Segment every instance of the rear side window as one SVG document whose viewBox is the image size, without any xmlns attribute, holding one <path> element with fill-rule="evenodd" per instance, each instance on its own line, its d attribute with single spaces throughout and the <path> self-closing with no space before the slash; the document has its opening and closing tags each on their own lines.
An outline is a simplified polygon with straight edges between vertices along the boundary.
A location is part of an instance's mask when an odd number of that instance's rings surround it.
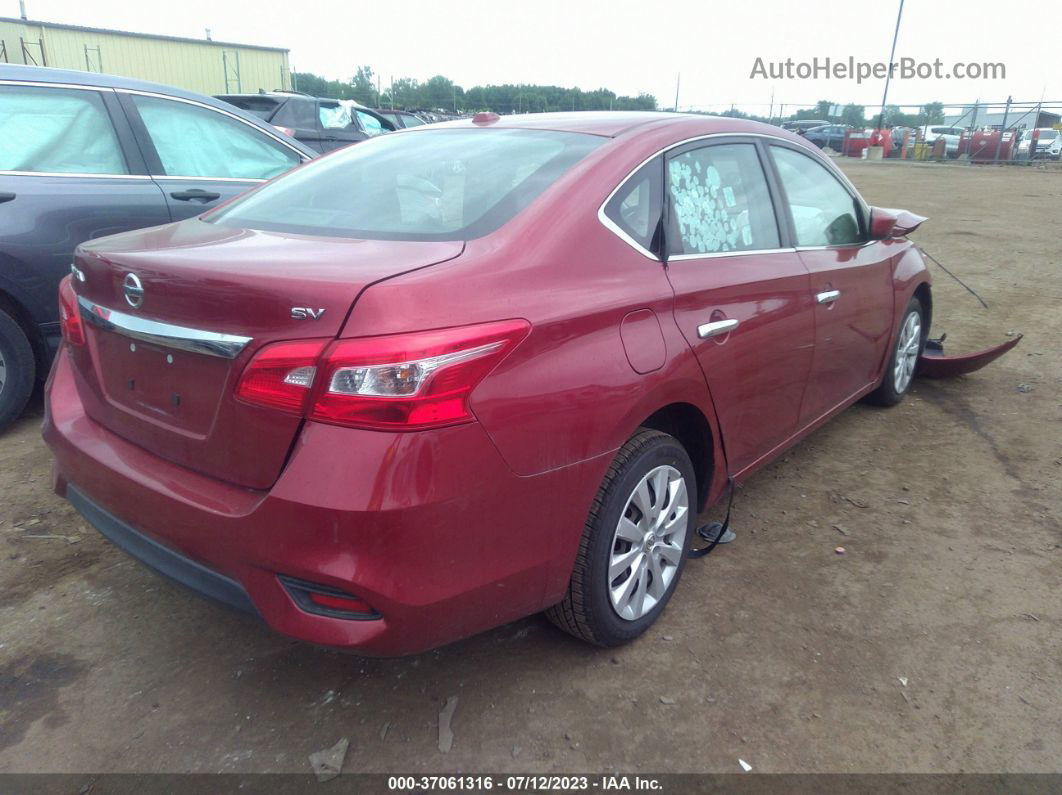
<svg viewBox="0 0 1062 795">
<path fill-rule="evenodd" d="M 207 216 L 210 222 L 245 228 L 341 237 L 396 240 L 465 240 L 489 234 L 520 212 L 571 167 L 607 139 L 591 135 L 550 131 L 495 129 L 426 131 L 418 134 L 380 136 L 315 161 Z"/>
<path fill-rule="evenodd" d="M 766 180 L 755 146 L 748 143 L 707 146 L 685 152 L 669 159 L 667 167 L 668 188 L 671 204 L 667 247 L 671 255 L 692 255 L 778 248 L 780 244 L 778 229 Z"/>
<path fill-rule="evenodd" d="M 826 168 L 808 156 L 790 149 L 772 145 L 771 149 L 789 205 L 799 246 L 830 246 L 860 244 L 864 241 L 860 222 L 861 214 L 856 200 L 838 180 Z"/>
<path fill-rule="evenodd" d="M 662 158 L 658 157 L 641 168 L 637 173 L 627 180 L 605 206 L 605 215 L 620 232 L 645 250 L 651 251 L 653 238 L 656 232 L 661 215 L 662 199 Z"/>
<path fill-rule="evenodd" d="M 359 122 L 366 133 L 371 137 L 376 136 L 388 131 L 374 115 L 355 109 Z M 401 126 L 396 124 L 394 126 Z"/>
<path fill-rule="evenodd" d="M 0 86 L 0 171 L 96 174 L 127 174 L 128 170 L 109 116 L 99 93 L 95 91 L 21 86 Z"/>
<path fill-rule="evenodd" d="M 332 103 L 320 102 L 318 112 L 320 125 L 322 129 L 331 130 L 344 130 L 350 128 L 353 123 L 349 107 L 338 103 Z"/>
<path fill-rule="evenodd" d="M 248 179 L 268 179 L 290 169 L 302 161 L 297 154 L 247 124 L 214 110 L 182 102 L 147 96 L 131 95 L 151 138 L 162 164 L 164 175 L 191 177 Z"/>
<path fill-rule="evenodd" d="M 278 101 L 266 96 L 254 96 L 250 97 L 232 96 L 221 96 L 217 98 L 229 103 L 266 121 L 270 120 L 276 113 L 279 106 Z"/>
<path fill-rule="evenodd" d="M 410 114 L 402 116 L 402 121 L 405 127 L 409 128 L 410 127 L 420 126 L 426 123 L 424 121 L 415 115 Z"/>
</svg>

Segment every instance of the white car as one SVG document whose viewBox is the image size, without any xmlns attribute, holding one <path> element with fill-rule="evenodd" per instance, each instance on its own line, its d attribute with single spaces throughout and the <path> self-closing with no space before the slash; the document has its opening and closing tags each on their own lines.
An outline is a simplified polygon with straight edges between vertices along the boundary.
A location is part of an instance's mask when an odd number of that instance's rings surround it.
<svg viewBox="0 0 1062 795">
<path fill-rule="evenodd" d="M 1039 128 L 1035 130 L 1027 130 L 1022 132 L 1017 151 L 1019 157 L 1028 157 L 1030 145 L 1034 131 L 1037 135 L 1036 149 L 1033 154 L 1033 158 L 1049 158 L 1057 160 L 1062 159 L 1062 132 L 1052 128 Z"/>
<path fill-rule="evenodd" d="M 963 133 L 965 129 L 959 127 L 937 126 L 932 126 L 926 125 L 921 132 L 926 143 L 932 146 L 939 138 L 945 139 L 946 154 L 949 156 L 956 156 L 958 152 L 960 137 Z"/>
</svg>

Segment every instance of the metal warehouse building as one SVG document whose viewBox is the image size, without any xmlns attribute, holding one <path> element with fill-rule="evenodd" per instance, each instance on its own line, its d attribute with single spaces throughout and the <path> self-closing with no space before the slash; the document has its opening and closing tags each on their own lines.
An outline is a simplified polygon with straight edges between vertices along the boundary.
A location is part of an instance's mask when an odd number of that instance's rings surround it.
<svg viewBox="0 0 1062 795">
<path fill-rule="evenodd" d="M 14 18 L 0 17 L 0 62 L 45 66 L 114 74 L 171 85 L 206 94 L 249 92 L 290 88 L 288 49 L 128 32 Z"/>
</svg>

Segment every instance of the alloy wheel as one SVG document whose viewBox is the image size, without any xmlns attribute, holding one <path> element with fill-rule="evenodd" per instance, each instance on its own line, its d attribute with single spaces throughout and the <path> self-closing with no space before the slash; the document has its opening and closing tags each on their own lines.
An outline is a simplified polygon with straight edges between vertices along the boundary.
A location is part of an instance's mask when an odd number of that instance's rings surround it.
<svg viewBox="0 0 1062 795">
<path fill-rule="evenodd" d="M 643 617 L 662 601 L 673 583 L 685 549 L 689 504 L 689 497 L 685 479 L 675 467 L 664 465 L 653 469 L 641 479 L 630 495 L 613 535 L 608 572 L 610 601 L 615 612 L 622 619 L 634 621 Z"/>
<path fill-rule="evenodd" d="M 899 394 L 903 394 L 911 382 L 919 353 L 921 344 L 921 328 L 920 317 L 917 312 L 911 312 L 907 316 L 898 338 L 896 352 L 894 359 L 894 389 Z"/>
<path fill-rule="evenodd" d="M 0 351 L 0 392 L 3 391 L 7 377 L 7 368 L 5 359 L 2 351 Z"/>
</svg>

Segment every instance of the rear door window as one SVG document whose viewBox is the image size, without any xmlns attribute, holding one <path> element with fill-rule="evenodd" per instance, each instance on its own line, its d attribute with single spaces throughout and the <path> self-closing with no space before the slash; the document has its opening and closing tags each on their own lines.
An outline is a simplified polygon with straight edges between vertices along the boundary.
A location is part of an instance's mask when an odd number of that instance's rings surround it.
<svg viewBox="0 0 1062 795">
<path fill-rule="evenodd" d="M 816 162 L 809 156 L 788 148 L 772 145 L 771 150 L 791 213 L 798 245 L 811 247 L 861 244 L 864 240 L 861 221 L 862 214 L 856 199 L 826 167 Z"/>
<path fill-rule="evenodd" d="M 112 122 L 98 91 L 26 86 L 0 86 L 0 171 L 52 173 L 105 174 L 129 174 Z"/>
<path fill-rule="evenodd" d="M 302 160 L 297 153 L 248 124 L 212 109 L 180 101 L 133 94 L 132 98 L 161 162 L 163 176 L 170 176 L 262 180 L 271 178 L 299 164 Z"/>
<path fill-rule="evenodd" d="M 667 165 L 668 192 L 670 199 L 670 216 L 667 236 L 669 255 L 693 255 L 779 248 L 779 232 L 765 175 L 754 143 L 735 143 L 706 146 L 684 152 L 669 159 Z"/>
</svg>

